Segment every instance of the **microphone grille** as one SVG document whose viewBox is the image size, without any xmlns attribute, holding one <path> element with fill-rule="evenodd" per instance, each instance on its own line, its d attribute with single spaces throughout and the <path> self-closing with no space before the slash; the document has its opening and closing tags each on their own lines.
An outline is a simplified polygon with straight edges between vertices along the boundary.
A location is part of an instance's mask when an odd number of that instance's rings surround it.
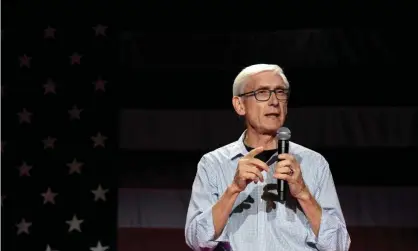
<svg viewBox="0 0 418 251">
<path fill-rule="evenodd" d="M 282 127 L 277 131 L 278 137 L 281 140 L 289 140 L 291 137 L 291 133 L 290 129 L 289 129 L 286 127 Z"/>
</svg>

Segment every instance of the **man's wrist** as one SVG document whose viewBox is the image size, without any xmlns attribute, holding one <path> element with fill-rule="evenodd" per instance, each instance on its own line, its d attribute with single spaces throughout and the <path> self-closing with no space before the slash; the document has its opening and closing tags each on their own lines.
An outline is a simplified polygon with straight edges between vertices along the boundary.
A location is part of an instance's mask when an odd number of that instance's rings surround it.
<svg viewBox="0 0 418 251">
<path fill-rule="evenodd" d="M 314 199 L 312 195 L 309 190 L 308 190 L 306 186 L 304 189 L 302 189 L 296 197 L 299 202 L 308 202 L 312 200 L 313 199 Z"/>
<path fill-rule="evenodd" d="M 239 188 L 234 184 L 230 184 L 232 185 L 229 185 L 227 189 L 227 193 L 232 196 L 233 195 L 238 195 L 240 192 Z"/>
</svg>

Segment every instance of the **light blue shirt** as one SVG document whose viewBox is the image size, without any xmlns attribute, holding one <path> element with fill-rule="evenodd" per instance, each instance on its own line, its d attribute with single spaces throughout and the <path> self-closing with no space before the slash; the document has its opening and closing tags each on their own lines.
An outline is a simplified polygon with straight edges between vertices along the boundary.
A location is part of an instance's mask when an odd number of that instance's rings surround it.
<svg viewBox="0 0 418 251">
<path fill-rule="evenodd" d="M 250 183 L 245 190 L 240 193 L 234 205 L 233 210 L 222 233 L 218 238 L 214 239 L 214 227 L 212 213 L 213 206 L 232 182 L 237 166 L 239 158 L 249 153 L 243 143 L 244 132 L 237 141 L 205 154 L 198 163 L 196 176 L 193 184 L 190 202 L 188 209 L 185 228 L 186 244 L 195 251 L 206 251 L 214 250 L 219 244 L 218 250 L 251 251 L 287 251 L 318 250 L 329 251 L 333 250 L 344 251 L 348 250 L 351 242 L 347 229 L 328 163 L 323 156 L 316 152 L 300 145 L 290 142 L 289 147 L 289 153 L 295 156 L 300 164 L 303 178 L 310 191 L 322 208 L 322 214 L 319 233 L 316 238 L 306 217 L 293 197 L 284 204 L 277 202 L 270 203 L 264 199 L 263 193 L 267 183 L 277 185 L 277 179 L 272 177 L 277 159 L 277 152 L 266 163 L 270 168 L 270 172 L 262 172 L 264 176 L 264 182 Z M 268 191 L 277 195 L 276 187 Z"/>
</svg>

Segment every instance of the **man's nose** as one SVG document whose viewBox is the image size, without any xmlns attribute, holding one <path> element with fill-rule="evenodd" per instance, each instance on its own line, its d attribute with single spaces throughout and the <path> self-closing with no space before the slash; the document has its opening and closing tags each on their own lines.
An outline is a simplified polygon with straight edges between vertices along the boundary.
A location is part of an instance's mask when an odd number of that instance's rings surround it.
<svg viewBox="0 0 418 251">
<path fill-rule="evenodd" d="M 269 101 L 269 105 L 276 106 L 278 106 L 280 102 L 275 93 L 273 92 L 272 91 Z"/>
</svg>

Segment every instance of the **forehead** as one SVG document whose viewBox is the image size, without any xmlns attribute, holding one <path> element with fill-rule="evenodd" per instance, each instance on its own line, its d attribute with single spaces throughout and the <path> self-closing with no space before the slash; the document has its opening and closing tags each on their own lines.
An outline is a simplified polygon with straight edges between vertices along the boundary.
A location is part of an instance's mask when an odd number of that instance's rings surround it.
<svg viewBox="0 0 418 251">
<path fill-rule="evenodd" d="M 261 72 L 252 76 L 251 77 L 251 81 L 247 84 L 246 89 L 248 89 L 252 90 L 266 87 L 267 88 L 272 88 L 285 87 L 285 84 L 283 80 L 280 75 L 277 74 L 272 71 L 264 71 L 266 72 Z"/>
</svg>

